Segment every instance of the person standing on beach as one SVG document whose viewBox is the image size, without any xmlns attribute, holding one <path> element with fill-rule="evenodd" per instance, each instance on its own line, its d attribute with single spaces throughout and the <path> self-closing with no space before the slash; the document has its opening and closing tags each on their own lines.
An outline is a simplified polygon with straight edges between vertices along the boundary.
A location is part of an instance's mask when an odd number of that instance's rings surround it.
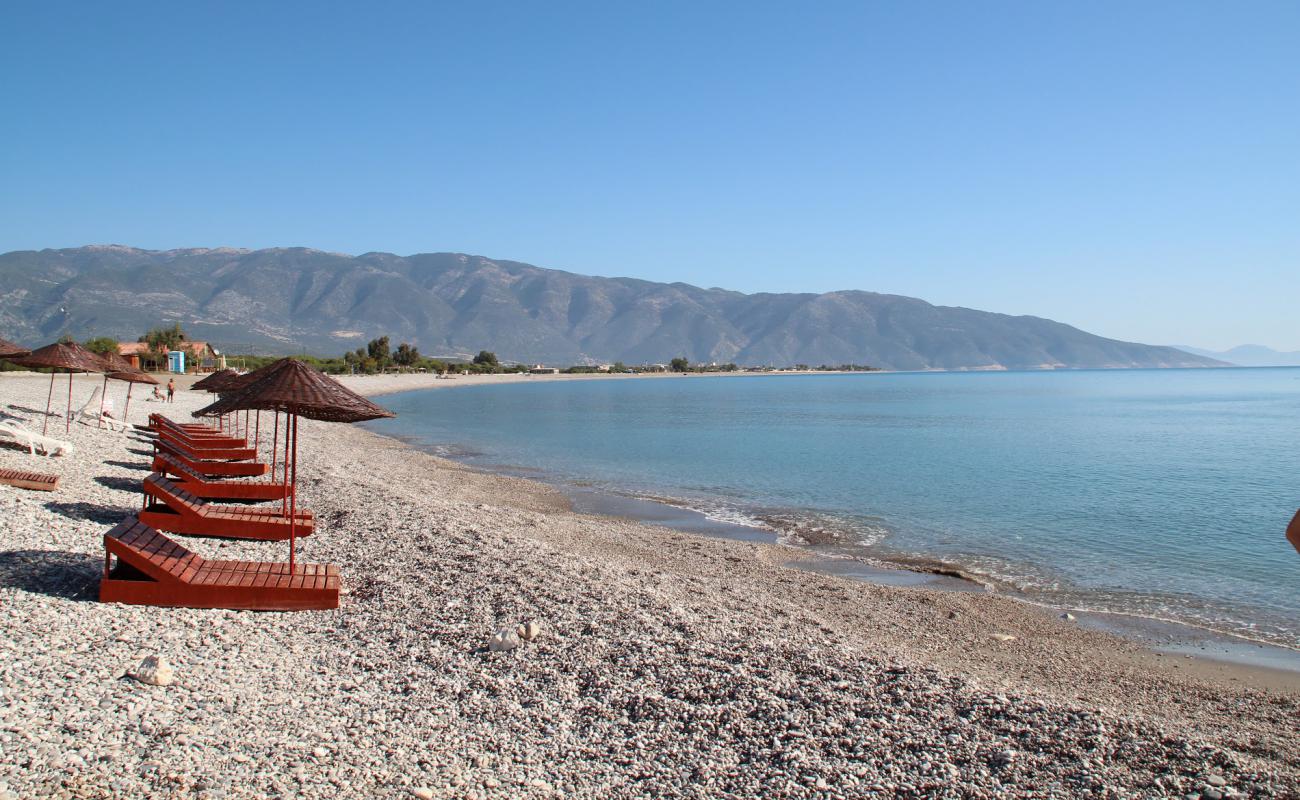
<svg viewBox="0 0 1300 800">
<path fill-rule="evenodd" d="M 170 403 L 174 402 L 175 384 L 174 379 L 170 378 L 167 385 L 167 402 Z"/>
</svg>

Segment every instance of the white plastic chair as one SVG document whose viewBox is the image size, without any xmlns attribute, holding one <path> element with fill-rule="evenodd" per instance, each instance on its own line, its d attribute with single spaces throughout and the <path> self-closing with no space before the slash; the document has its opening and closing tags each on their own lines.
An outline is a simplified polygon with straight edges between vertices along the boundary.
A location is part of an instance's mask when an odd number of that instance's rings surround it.
<svg viewBox="0 0 1300 800">
<path fill-rule="evenodd" d="M 130 427 L 123 421 L 101 413 L 99 399 L 102 387 L 96 386 L 87 402 L 74 414 L 74 419 L 84 424 L 99 426 L 103 425 L 116 432 L 126 432 Z M 103 406 L 106 411 L 112 409 L 112 400 L 104 397 Z"/>
<path fill-rule="evenodd" d="M 11 420 L 1 420 L 0 425 L 0 438 L 6 438 L 28 448 L 30 454 L 35 455 L 38 448 L 43 455 L 54 456 L 70 455 L 75 451 L 71 443 L 43 435 L 30 430 Z"/>
</svg>

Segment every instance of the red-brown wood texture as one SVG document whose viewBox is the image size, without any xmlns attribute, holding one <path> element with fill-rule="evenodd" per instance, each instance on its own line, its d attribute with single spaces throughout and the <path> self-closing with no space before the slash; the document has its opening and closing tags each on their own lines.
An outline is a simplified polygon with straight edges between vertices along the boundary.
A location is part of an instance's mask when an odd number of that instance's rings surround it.
<svg viewBox="0 0 1300 800">
<path fill-rule="evenodd" d="M 170 445 L 164 442 L 158 442 L 152 468 L 160 472 L 162 468 L 158 466 L 160 456 L 167 455 L 198 473 L 208 477 L 254 477 L 267 474 L 270 467 L 263 462 L 249 461 L 234 461 L 212 460 L 199 457 L 191 452 Z"/>
<path fill-rule="evenodd" d="M 226 432 L 216 426 L 205 423 L 181 423 L 156 413 L 149 415 L 149 430 L 156 431 L 160 428 L 170 428 L 187 433 L 191 436 L 200 436 L 200 434 L 212 434 L 212 436 L 225 436 Z"/>
<path fill-rule="evenodd" d="M 197 451 L 221 449 L 248 449 L 250 446 L 246 440 L 241 437 L 206 435 L 191 436 L 168 428 L 162 428 L 155 432 L 156 439 L 165 440 L 186 448 Z"/>
<path fill-rule="evenodd" d="M 106 602 L 182 607 L 269 610 L 333 609 L 338 607 L 340 579 L 338 569 L 332 565 L 302 564 L 292 570 L 286 563 L 207 560 L 133 517 L 128 518 L 104 535 L 106 554 L 105 573 L 101 579 L 100 600 Z"/>
<path fill-rule="evenodd" d="M 215 505 L 195 496 L 160 475 L 155 474 L 145 478 L 143 487 L 146 497 L 158 501 L 147 504 L 137 517 L 152 528 L 175 533 L 218 537 L 281 541 L 290 538 L 290 517 L 281 514 L 279 509 L 256 509 Z M 299 512 L 294 523 L 296 536 L 308 536 L 314 532 L 314 518 L 311 512 Z"/>
<path fill-rule="evenodd" d="M 160 437 L 154 440 L 154 446 L 158 449 L 164 449 L 194 460 L 214 460 L 247 461 L 257 458 L 256 448 L 242 447 L 206 447 L 200 450 L 195 450 L 170 438 Z"/>
<path fill-rule="evenodd" d="M 1292 520 L 1287 530 L 1287 537 L 1295 549 L 1300 553 L 1300 512 L 1299 510 Z"/>
<path fill-rule="evenodd" d="M 60 477 L 51 475 L 12 469 L 0 469 L 0 483 L 31 490 L 42 491 L 54 491 L 58 486 Z"/>
<path fill-rule="evenodd" d="M 160 453 L 155 456 L 153 468 L 160 473 L 172 477 L 177 485 L 194 495 L 206 500 L 263 501 L 280 501 L 287 497 L 286 492 L 292 494 L 292 487 L 288 487 L 284 481 L 260 478 L 213 478 L 203 475 L 167 453 Z"/>
</svg>

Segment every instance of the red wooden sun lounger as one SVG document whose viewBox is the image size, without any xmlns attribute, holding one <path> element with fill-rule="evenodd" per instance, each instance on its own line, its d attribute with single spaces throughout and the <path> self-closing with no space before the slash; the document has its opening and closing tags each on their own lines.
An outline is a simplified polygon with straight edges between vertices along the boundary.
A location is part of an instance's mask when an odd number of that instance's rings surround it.
<svg viewBox="0 0 1300 800">
<path fill-rule="evenodd" d="M 1287 538 L 1299 553 L 1300 551 L 1300 512 L 1299 510 L 1287 528 Z"/>
<path fill-rule="evenodd" d="M 290 519 L 277 508 L 271 509 L 223 506 L 207 502 L 186 491 L 163 476 L 154 473 L 144 479 L 145 506 L 137 517 L 144 523 L 159 530 L 183 534 L 262 540 L 287 540 L 290 536 Z M 310 511 L 298 511 L 293 529 L 297 537 L 310 536 L 314 530 L 314 517 Z"/>
<path fill-rule="evenodd" d="M 196 429 L 183 427 L 164 418 L 158 418 L 151 421 L 147 431 L 156 434 L 168 434 L 188 440 L 220 442 L 228 441 L 238 443 L 242 446 L 247 446 L 247 438 L 236 435 L 229 431 L 208 427 L 204 427 Z"/>
<path fill-rule="evenodd" d="M 177 444 L 193 450 L 249 448 L 250 446 L 246 439 L 240 437 L 222 436 L 191 436 L 167 428 L 163 428 L 153 433 L 155 439 L 172 441 Z"/>
<path fill-rule="evenodd" d="M 58 486 L 60 477 L 45 474 L 12 469 L 0 469 L 0 483 L 31 490 L 42 491 L 54 491 Z"/>
<path fill-rule="evenodd" d="M 251 478 L 211 478 L 202 474 L 168 453 L 159 452 L 154 459 L 154 470 L 167 476 L 171 476 L 176 484 L 197 497 L 207 500 L 233 501 L 238 502 L 278 501 L 286 496 L 286 491 L 293 492 L 282 480 Z"/>
<path fill-rule="evenodd" d="M 167 455 L 197 472 L 209 477 L 253 477 L 268 474 L 269 466 L 262 462 L 242 460 L 222 460 L 184 449 L 166 441 L 159 441 L 154 443 L 156 450 L 153 465 L 154 471 L 163 471 L 159 464 L 159 458 L 163 455 Z"/>
<path fill-rule="evenodd" d="M 155 430 L 161 427 L 167 427 L 197 435 L 207 434 L 222 435 L 227 435 L 227 432 L 218 427 L 203 423 L 179 423 L 156 412 L 149 415 L 149 428 Z"/>
<path fill-rule="evenodd" d="M 333 609 L 338 607 L 340 580 L 337 566 L 299 563 L 291 572 L 288 563 L 207 560 L 132 516 L 104 534 L 105 566 L 100 588 L 100 601 L 176 607 L 275 610 Z"/>
<path fill-rule="evenodd" d="M 193 453 L 199 458 L 244 460 L 257 458 L 257 447 L 251 447 L 245 444 L 237 444 L 225 441 L 201 441 L 194 438 L 182 438 L 162 431 L 152 443 L 158 446 L 162 442 L 180 447 Z"/>
</svg>

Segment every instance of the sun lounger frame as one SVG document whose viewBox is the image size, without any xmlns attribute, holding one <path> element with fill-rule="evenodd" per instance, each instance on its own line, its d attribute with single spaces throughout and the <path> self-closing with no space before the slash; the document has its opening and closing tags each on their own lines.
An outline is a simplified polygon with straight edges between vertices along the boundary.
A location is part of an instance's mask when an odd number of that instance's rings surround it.
<svg viewBox="0 0 1300 800">
<path fill-rule="evenodd" d="M 300 564 L 291 569 L 289 564 L 277 562 L 224 561 L 206 559 L 131 516 L 104 535 L 105 564 L 100 586 L 100 601 L 174 607 L 262 610 L 294 610 L 333 609 L 338 607 L 340 579 L 338 569 L 334 565 Z"/>
<path fill-rule="evenodd" d="M 213 478 L 203 475 L 167 453 L 159 453 L 154 457 L 153 470 L 172 478 L 177 485 L 199 498 L 207 500 L 246 502 L 281 501 L 292 495 L 294 489 L 282 480 L 274 480 L 262 478 Z"/>
<path fill-rule="evenodd" d="M 140 521 L 156 529 L 179 534 L 272 541 L 282 541 L 290 538 L 290 518 L 277 508 L 255 508 L 224 506 L 206 502 L 159 474 L 152 474 L 143 480 L 144 501 L 138 517 Z M 298 511 L 294 525 L 297 537 L 310 536 L 314 530 L 314 515 L 309 511 Z"/>
</svg>

